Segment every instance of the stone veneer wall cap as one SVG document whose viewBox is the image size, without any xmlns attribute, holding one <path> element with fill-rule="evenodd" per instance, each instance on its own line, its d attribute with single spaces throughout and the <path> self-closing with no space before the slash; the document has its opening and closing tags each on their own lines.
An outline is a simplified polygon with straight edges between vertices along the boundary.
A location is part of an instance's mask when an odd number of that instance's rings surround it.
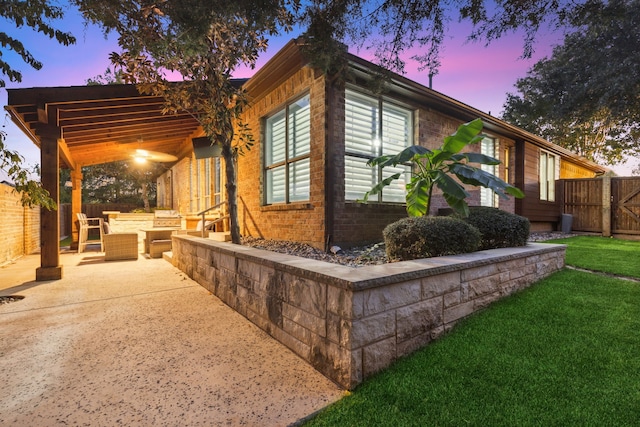
<svg viewBox="0 0 640 427">
<path fill-rule="evenodd" d="M 519 254 L 526 253 L 531 256 L 557 251 L 558 246 L 566 247 L 566 245 L 539 243 L 530 243 L 522 247 L 517 247 L 494 249 L 470 253 L 360 267 L 351 267 L 274 252 L 226 242 L 218 242 L 210 239 L 185 235 L 174 235 L 173 239 L 186 239 L 195 241 L 198 246 L 215 246 L 226 252 L 230 252 L 239 259 L 245 259 L 258 264 L 273 267 L 280 271 L 291 272 L 302 277 L 318 281 L 328 281 L 334 286 L 355 291 L 359 291 L 404 281 L 414 280 L 458 270 L 461 264 L 466 264 L 465 268 L 478 267 L 517 258 Z"/>
</svg>

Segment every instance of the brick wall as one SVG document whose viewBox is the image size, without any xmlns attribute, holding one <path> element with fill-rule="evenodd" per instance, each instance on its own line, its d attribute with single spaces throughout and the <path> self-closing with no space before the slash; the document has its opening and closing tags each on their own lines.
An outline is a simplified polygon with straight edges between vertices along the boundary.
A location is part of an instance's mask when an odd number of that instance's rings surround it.
<svg viewBox="0 0 640 427">
<path fill-rule="evenodd" d="M 382 240 L 382 231 L 385 226 L 407 216 L 404 205 L 370 203 L 366 205 L 355 202 L 345 201 L 344 192 L 344 97 L 343 92 L 336 89 L 330 101 L 332 140 L 327 156 L 335 181 L 331 188 L 333 200 L 333 223 L 331 229 L 331 243 L 345 247 Z M 414 142 L 433 150 L 442 145 L 444 138 L 454 133 L 461 122 L 431 109 L 418 108 L 415 113 Z M 437 215 L 439 209 L 449 207 L 438 189 L 435 188 L 430 210 L 430 215 Z M 477 187 L 466 186 L 469 196 L 467 203 L 471 206 L 480 206 L 480 191 Z M 503 161 L 505 147 L 513 145 L 513 141 L 498 137 L 498 159 Z M 509 212 L 515 212 L 515 200 L 511 198 L 507 200 L 499 199 L 499 207 Z M 500 164 L 498 173 L 503 178 L 505 174 L 504 164 Z M 510 150 L 511 164 L 515 163 L 514 150 Z M 474 151 L 480 151 L 480 145 L 468 147 Z"/>
<path fill-rule="evenodd" d="M 265 251 L 238 245 L 219 243 L 194 237 L 174 236 L 172 245 L 174 265 L 215 295 L 232 308 L 289 348 L 323 374 L 350 390 L 368 377 L 385 368 L 398 359 L 425 345 L 451 328 L 456 322 L 496 301 L 528 286 L 564 267 L 565 245 L 530 244 L 525 247 L 498 249 L 466 254 L 382 265 L 354 268 Z"/>
<path fill-rule="evenodd" d="M 13 187 L 0 183 L 0 265 L 25 255 L 30 254 L 38 250 L 40 246 L 40 212 L 39 208 L 30 209 L 22 207 L 19 195 L 15 193 Z"/>
<path fill-rule="evenodd" d="M 237 181 L 240 230 L 242 235 L 307 243 L 323 250 L 327 244 L 348 247 L 382 240 L 382 231 L 386 225 L 407 216 L 404 204 L 383 204 L 371 203 L 364 205 L 351 201 L 345 201 L 344 170 L 344 87 L 327 83 L 324 77 L 308 67 L 304 67 L 287 80 L 260 98 L 253 100 L 244 117 L 252 132 L 255 142 L 253 148 L 238 159 Z M 263 175 L 263 120 L 306 93 L 310 93 L 311 135 L 311 179 L 310 200 L 300 203 L 265 205 Z M 461 122 L 432 109 L 413 105 L 415 112 L 414 132 L 415 142 L 430 148 L 440 147 L 445 137 L 456 131 Z M 194 171 L 190 166 L 196 159 L 186 157 L 171 170 L 172 188 L 173 209 L 179 210 L 181 215 L 186 216 L 195 208 L 191 206 L 190 195 L 196 191 Z M 449 207 L 436 188 L 430 214 L 437 214 L 439 208 Z M 469 206 L 480 205 L 480 190 L 469 186 Z M 498 137 L 498 158 L 504 155 L 504 147 L 513 145 L 513 141 Z M 505 200 L 499 199 L 499 207 L 513 213 L 516 207 L 513 199 Z M 504 177 L 504 165 L 499 166 L 499 175 Z M 168 173 L 158 179 L 167 182 Z M 516 150 L 511 150 L 512 158 Z"/>
<path fill-rule="evenodd" d="M 325 85 L 324 76 L 315 74 L 311 68 L 304 67 L 279 86 L 260 99 L 253 100 L 251 106 L 246 112 L 245 119 L 252 131 L 256 143 L 248 153 L 239 157 L 237 171 L 239 218 L 241 234 L 245 236 L 261 237 L 269 239 L 290 240 L 306 243 L 324 249 L 325 239 L 325 149 L 326 142 L 325 113 Z M 311 138 L 310 157 L 311 177 L 310 200 L 299 203 L 264 205 L 263 161 L 263 118 L 284 108 L 286 104 L 305 94 L 310 93 L 310 114 Z"/>
</svg>

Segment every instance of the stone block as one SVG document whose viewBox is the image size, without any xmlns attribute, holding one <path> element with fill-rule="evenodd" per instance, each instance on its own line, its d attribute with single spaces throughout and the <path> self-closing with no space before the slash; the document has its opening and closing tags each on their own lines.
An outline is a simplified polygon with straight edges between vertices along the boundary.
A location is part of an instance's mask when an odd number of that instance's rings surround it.
<svg viewBox="0 0 640 427">
<path fill-rule="evenodd" d="M 337 315 L 329 312 L 327 314 L 326 329 L 327 333 L 326 334 L 328 340 L 337 344 L 345 348 L 351 348 L 351 343 L 350 339 L 351 335 L 351 321 L 341 318 Z"/>
<path fill-rule="evenodd" d="M 488 306 L 492 303 L 500 299 L 502 294 L 498 291 L 490 294 L 484 295 L 475 299 L 474 310 L 475 311 L 482 309 Z"/>
<path fill-rule="evenodd" d="M 428 299 L 458 290 L 461 282 L 460 277 L 460 271 L 453 272 L 427 277 L 422 279 L 422 299 Z"/>
<path fill-rule="evenodd" d="M 408 355 L 423 347 L 432 341 L 431 331 L 428 331 L 421 334 L 408 339 L 404 341 L 399 341 L 397 344 L 397 357 L 400 357 Z"/>
<path fill-rule="evenodd" d="M 499 272 L 496 264 L 490 264 L 468 269 L 466 269 L 461 271 L 461 282 L 470 282 L 474 280 L 485 277 L 494 275 Z"/>
<path fill-rule="evenodd" d="M 469 299 L 474 299 L 479 297 L 483 295 L 495 292 L 499 290 L 501 285 L 500 278 L 500 274 L 495 274 L 491 276 L 486 276 L 479 279 L 469 281 L 468 285 L 469 293 Z"/>
<path fill-rule="evenodd" d="M 352 388 L 354 385 L 351 378 L 353 369 L 351 352 L 325 339 L 326 338 L 312 337 L 313 342 L 310 348 L 308 360 L 315 369 L 347 388 Z"/>
<path fill-rule="evenodd" d="M 380 313 L 396 308 L 414 303 L 421 299 L 421 284 L 419 280 L 409 281 L 368 290 L 364 292 L 364 315 L 368 316 L 373 314 Z"/>
<path fill-rule="evenodd" d="M 396 319 L 395 312 L 391 311 L 362 319 L 354 320 L 352 324 L 352 330 L 351 343 L 352 349 L 358 348 L 391 336 L 395 337 L 396 331 Z"/>
<path fill-rule="evenodd" d="M 338 315 L 343 318 L 351 318 L 353 311 L 353 292 L 349 290 L 344 289 L 331 285 L 327 285 L 327 311 Z"/>
<path fill-rule="evenodd" d="M 443 307 L 446 308 L 457 305 L 463 302 L 460 291 L 456 291 L 444 295 L 443 298 Z"/>
<path fill-rule="evenodd" d="M 283 316 L 304 327 L 317 335 L 324 337 L 326 336 L 326 319 L 319 317 L 284 302 L 283 307 Z"/>
<path fill-rule="evenodd" d="M 306 344 L 311 344 L 311 331 L 310 331 L 299 324 L 285 317 L 283 317 L 282 327 L 285 332 L 300 341 Z"/>
<path fill-rule="evenodd" d="M 442 298 L 434 298 L 397 309 L 396 313 L 397 331 L 397 338 L 399 342 L 404 341 L 419 335 L 423 334 L 436 327 L 442 325 L 443 317 L 443 309 Z"/>
<path fill-rule="evenodd" d="M 473 312 L 474 305 L 474 301 L 472 300 L 452 307 L 448 308 L 444 310 L 444 316 L 443 320 L 445 324 L 456 321 L 467 316 Z"/>
<path fill-rule="evenodd" d="M 319 317 L 324 317 L 326 314 L 326 285 L 311 280 L 284 273 L 283 279 L 287 285 L 287 293 L 286 300 L 292 305 Z"/>
<path fill-rule="evenodd" d="M 366 378 L 376 373 L 389 366 L 397 358 L 396 351 L 396 342 L 395 337 L 392 337 L 367 346 L 362 349 L 363 353 L 363 376 Z"/>
<path fill-rule="evenodd" d="M 249 278 L 255 282 L 260 282 L 260 275 L 261 271 L 260 269 L 260 265 L 250 261 L 239 259 L 237 263 L 237 271 L 239 275 Z"/>
<path fill-rule="evenodd" d="M 290 349 L 299 356 L 306 360 L 310 360 L 311 352 L 311 346 L 299 340 L 295 337 L 286 332 L 280 328 L 276 327 L 273 327 L 270 333 L 274 338 L 283 344 Z"/>
</svg>

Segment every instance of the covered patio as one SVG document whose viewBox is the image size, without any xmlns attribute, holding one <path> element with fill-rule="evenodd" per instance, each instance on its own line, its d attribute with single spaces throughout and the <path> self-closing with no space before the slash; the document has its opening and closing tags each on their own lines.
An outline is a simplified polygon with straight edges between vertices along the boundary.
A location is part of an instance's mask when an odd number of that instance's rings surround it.
<svg viewBox="0 0 640 427">
<path fill-rule="evenodd" d="M 58 281 L 38 282 L 33 280 L 33 269 L 40 263 L 37 255 L 26 256 L 1 269 L 0 296 L 23 295 L 23 300 L 0 305 L 0 373 L 4 381 L 0 391 L 0 425 L 229 425 L 283 426 L 292 424 L 339 399 L 344 391 L 291 351 L 227 306 L 197 283 L 162 259 L 144 259 L 105 263 L 98 252 L 64 252 L 59 256 L 66 276 Z"/>
<path fill-rule="evenodd" d="M 41 178 L 43 186 L 59 204 L 59 172 L 61 168 L 70 168 L 72 187 L 72 219 L 81 211 L 82 167 L 98 164 L 130 159 L 137 150 L 162 153 L 177 159 L 190 155 L 192 151 L 191 139 L 203 135 L 195 116 L 186 112 L 168 115 L 162 114 L 164 100 L 160 97 L 140 95 L 134 85 L 107 85 L 99 86 L 57 87 L 18 89 L 8 89 L 7 109 L 12 119 L 31 141 L 41 149 Z M 64 277 L 59 253 L 60 229 L 58 212 L 43 209 L 41 215 L 41 262 L 36 271 L 36 280 L 55 280 Z M 72 232 L 73 248 L 78 243 L 78 228 L 74 220 Z"/>
</svg>

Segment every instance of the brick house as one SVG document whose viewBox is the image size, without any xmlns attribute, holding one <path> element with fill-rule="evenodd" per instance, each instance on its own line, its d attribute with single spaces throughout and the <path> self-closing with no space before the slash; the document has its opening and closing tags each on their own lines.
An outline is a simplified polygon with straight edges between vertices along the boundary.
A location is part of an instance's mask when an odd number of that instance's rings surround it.
<svg viewBox="0 0 640 427">
<path fill-rule="evenodd" d="M 292 40 L 250 79 L 236 81 L 245 87 L 251 102 L 244 116 L 255 138 L 255 146 L 238 160 L 237 184 L 240 228 L 242 235 L 304 242 L 322 249 L 334 244 L 344 247 L 380 240 L 383 227 L 405 215 L 403 186 L 389 187 L 378 200 L 365 205 L 357 202 L 377 181 L 391 172 L 366 167 L 366 161 L 380 154 L 395 153 L 407 145 L 418 144 L 434 149 L 461 124 L 480 117 L 484 124 L 484 140 L 474 148 L 503 161 L 491 171 L 526 192 L 525 199 L 498 200 L 488 191 L 471 188 L 469 204 L 494 206 L 529 218 L 535 231 L 555 229 L 562 213 L 554 181 L 565 178 L 589 178 L 604 173 L 606 169 L 527 132 L 397 74 L 392 74 L 380 95 L 370 92 L 368 83 L 376 77 L 376 65 L 345 52 L 350 71 L 344 84 L 311 68 L 297 40 Z M 167 164 L 167 172 L 158 178 L 158 206 L 178 210 L 190 229 L 196 226 L 199 212 L 225 201 L 224 167 L 220 158 L 196 158 L 191 142 L 204 134 L 196 119 L 187 113 L 162 115 L 163 98 L 139 94 L 132 85 L 8 89 L 7 112 L 22 131 L 41 149 L 42 183 L 56 201 L 59 197 L 59 168 L 71 169 L 72 192 L 71 217 L 81 210 L 82 167 L 131 158 L 134 149 L 151 150 L 175 156 L 175 161 Z M 41 266 L 36 275 L 38 280 L 57 279 L 63 274 L 59 261 L 59 212 L 41 211 Z M 225 217 L 224 205 L 208 213 L 212 219 Z M 432 215 L 446 205 L 440 197 L 432 203 Z M 77 242 L 77 227 L 72 232 Z M 217 227 L 224 229 L 223 220 Z"/>
<path fill-rule="evenodd" d="M 470 188 L 470 206 L 493 206 L 528 217 L 534 230 L 552 230 L 561 216 L 555 193 L 555 180 L 562 178 L 592 177 L 606 170 L 562 148 L 401 76 L 393 75 L 380 96 L 367 89 L 376 69 L 375 65 L 347 53 L 351 73 L 346 83 L 340 83 L 312 69 L 305 60 L 298 42 L 293 39 L 244 85 L 252 102 L 244 118 L 253 132 L 256 145 L 238 160 L 238 190 L 241 234 L 248 236 L 300 241 L 325 249 L 330 245 L 348 246 L 381 240 L 381 230 L 388 224 L 405 216 L 403 185 L 388 188 L 378 200 L 365 204 L 357 202 L 380 178 L 401 170 L 381 172 L 366 166 L 366 161 L 381 154 L 394 154 L 406 146 L 416 144 L 435 148 L 462 123 L 481 117 L 485 125 L 483 142 L 474 148 L 499 159 L 503 163 L 489 170 L 526 192 L 523 200 L 499 199 L 486 189 Z M 224 187 L 219 158 L 199 159 L 185 157 L 159 180 L 159 206 L 164 204 L 185 213 L 204 209 L 220 200 Z M 443 197 L 436 197 L 432 204 L 431 215 L 446 207 Z M 175 184 L 172 190 L 165 185 L 170 175 Z"/>
</svg>

